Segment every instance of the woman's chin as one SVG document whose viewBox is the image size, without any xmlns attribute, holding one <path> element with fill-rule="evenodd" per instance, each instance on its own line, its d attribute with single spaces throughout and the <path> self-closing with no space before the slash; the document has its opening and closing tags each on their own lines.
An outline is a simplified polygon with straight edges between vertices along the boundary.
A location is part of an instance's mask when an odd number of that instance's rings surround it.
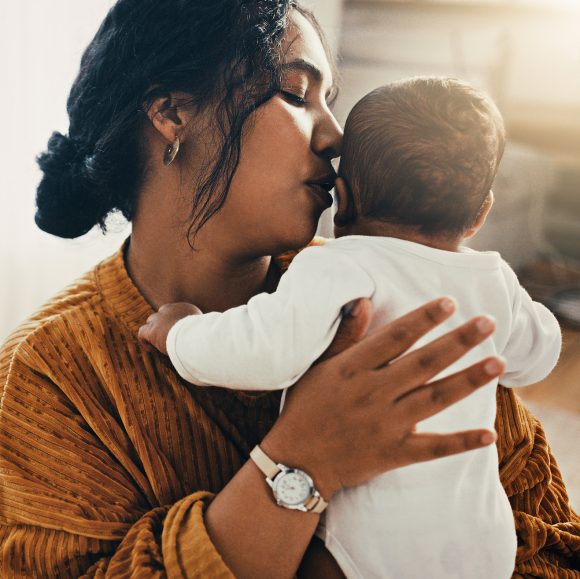
<svg viewBox="0 0 580 579">
<path fill-rule="evenodd" d="M 292 232 L 292 241 L 293 245 L 292 249 L 296 249 L 301 248 L 307 245 L 314 237 L 316 233 L 318 225 L 318 219 L 309 223 L 303 223 Z"/>
<path fill-rule="evenodd" d="M 317 227 L 317 224 L 310 224 L 306 226 L 303 223 L 293 228 L 286 228 L 283 235 L 279 236 L 275 243 L 273 244 L 272 249 L 269 253 L 271 255 L 278 255 L 287 251 L 298 250 L 308 245 L 315 235 Z"/>
</svg>

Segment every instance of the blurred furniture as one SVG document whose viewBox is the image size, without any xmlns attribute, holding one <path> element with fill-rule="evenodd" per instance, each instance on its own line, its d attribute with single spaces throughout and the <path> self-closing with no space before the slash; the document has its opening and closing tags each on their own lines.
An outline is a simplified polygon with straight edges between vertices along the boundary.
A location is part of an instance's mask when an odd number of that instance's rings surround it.
<svg viewBox="0 0 580 579">
<path fill-rule="evenodd" d="M 556 178 L 556 166 L 548 157 L 526 147 L 508 144 L 493 187 L 495 195 L 495 203 L 485 225 L 475 237 L 468 241 L 468 245 L 478 250 L 492 250 L 499 251 L 515 270 L 521 269 L 524 265 L 532 261 L 547 248 L 544 230 L 544 219 L 546 202 Z"/>
</svg>

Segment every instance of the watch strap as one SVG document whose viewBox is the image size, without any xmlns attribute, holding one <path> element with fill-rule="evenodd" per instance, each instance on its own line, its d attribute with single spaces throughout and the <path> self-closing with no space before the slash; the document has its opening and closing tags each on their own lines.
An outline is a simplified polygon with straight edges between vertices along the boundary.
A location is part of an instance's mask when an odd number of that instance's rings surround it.
<svg viewBox="0 0 580 579">
<path fill-rule="evenodd" d="M 259 445 L 256 445 L 252 451 L 251 450 L 250 456 L 255 463 L 258 467 L 265 475 L 271 482 L 281 469 L 279 468 L 277 464 L 266 455 Z"/>
<path fill-rule="evenodd" d="M 322 497 L 318 491 L 315 492 L 308 502 L 305 505 L 306 510 L 309 512 L 317 513 L 321 513 L 327 508 L 328 504 Z"/>
<path fill-rule="evenodd" d="M 250 453 L 250 457 L 271 483 L 276 476 L 282 469 L 261 449 L 259 445 L 256 445 Z M 322 497 L 318 491 L 315 488 L 312 495 L 304 505 L 304 511 L 316 513 L 321 513 L 327 508 L 328 504 Z"/>
</svg>

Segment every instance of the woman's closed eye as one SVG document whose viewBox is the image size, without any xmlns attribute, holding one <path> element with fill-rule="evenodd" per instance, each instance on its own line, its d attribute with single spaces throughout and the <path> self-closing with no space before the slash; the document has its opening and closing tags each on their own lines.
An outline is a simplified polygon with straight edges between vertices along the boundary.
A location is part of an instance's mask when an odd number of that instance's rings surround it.
<svg viewBox="0 0 580 579">
<path fill-rule="evenodd" d="M 298 106 L 304 106 L 307 102 L 304 97 L 305 97 L 290 91 L 282 90 L 281 93 L 284 98 L 289 102 Z"/>
<path fill-rule="evenodd" d="M 309 100 L 307 100 L 305 91 L 287 90 L 282 89 L 280 93 L 285 100 L 290 103 L 296 106 L 304 106 L 309 104 Z M 334 88 L 328 93 L 326 100 L 326 107 L 332 107 L 338 95 L 338 89 Z"/>
</svg>

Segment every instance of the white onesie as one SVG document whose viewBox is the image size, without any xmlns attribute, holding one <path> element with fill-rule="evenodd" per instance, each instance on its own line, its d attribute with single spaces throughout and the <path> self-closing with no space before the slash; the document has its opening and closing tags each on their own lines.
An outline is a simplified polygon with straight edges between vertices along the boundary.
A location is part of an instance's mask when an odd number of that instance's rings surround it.
<svg viewBox="0 0 580 579">
<path fill-rule="evenodd" d="M 274 390 L 291 386 L 329 346 L 340 322 L 342 306 L 359 297 L 370 297 L 375 309 L 370 331 L 442 295 L 456 298 L 457 313 L 416 343 L 417 348 L 478 315 L 487 314 L 496 318 L 497 332 L 436 378 L 453 373 L 491 355 L 505 356 L 508 368 L 500 383 L 509 387 L 528 385 L 544 378 L 556 364 L 561 346 L 561 333 L 555 317 L 542 305 L 532 301 L 507 263 L 495 252 L 478 252 L 463 247 L 459 252 L 439 250 L 405 240 L 383 237 L 347 236 L 304 250 L 295 257 L 274 294 L 257 294 L 245 306 L 181 319 L 168 334 L 167 347 L 172 363 L 183 378 L 197 385 L 220 386 L 243 390 Z M 477 450 L 389 471 L 362 485 L 345 489 L 334 495 L 316 530 L 349 579 L 397 579 L 416 578 L 499 579 L 511 577 L 515 565 L 516 537 L 511 507 L 499 479 L 497 449 L 494 445 Z M 447 432 L 494 427 L 496 379 L 455 405 L 418 424 L 418 431 Z"/>
</svg>

